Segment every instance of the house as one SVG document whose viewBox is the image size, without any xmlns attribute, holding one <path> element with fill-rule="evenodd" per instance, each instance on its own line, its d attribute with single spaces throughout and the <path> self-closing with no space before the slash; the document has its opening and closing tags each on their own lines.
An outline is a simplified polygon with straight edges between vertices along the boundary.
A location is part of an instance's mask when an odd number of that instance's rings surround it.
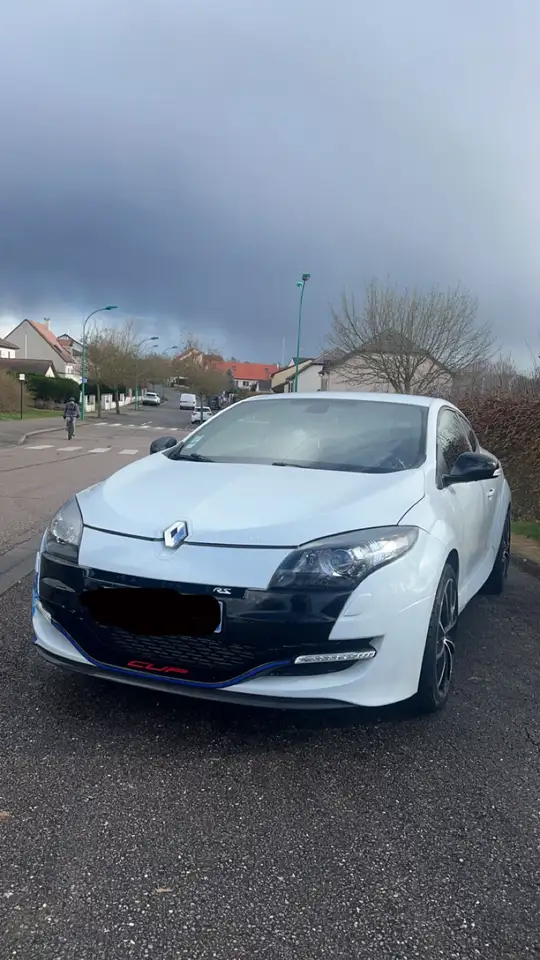
<svg viewBox="0 0 540 960">
<path fill-rule="evenodd" d="M 10 372 L 16 374 L 22 373 L 27 374 L 38 374 L 54 378 L 56 375 L 54 365 L 47 360 L 17 359 L 0 359 L 0 370 Z"/>
<path fill-rule="evenodd" d="M 6 339 L 0 338 L 0 359 L 15 359 L 16 355 L 16 351 L 19 349 L 18 345 Z"/>
<path fill-rule="evenodd" d="M 277 372 L 280 367 L 276 364 L 267 365 L 247 362 L 227 361 L 211 362 L 212 368 L 230 376 L 236 389 L 254 392 L 269 392 L 271 388 L 271 381 L 273 374 Z"/>
<path fill-rule="evenodd" d="M 321 390 L 337 392 L 375 392 L 392 393 L 396 392 L 391 382 L 393 377 L 403 382 L 407 369 L 407 359 L 410 358 L 409 368 L 411 380 L 408 392 L 427 392 L 423 387 L 428 386 L 430 395 L 445 395 L 452 389 L 453 377 L 452 371 L 427 353 L 399 334 L 390 333 L 378 342 L 374 339 L 356 351 L 338 356 L 328 355 L 322 358 L 321 379 Z"/>
<path fill-rule="evenodd" d="M 322 360 L 318 358 L 299 358 L 298 367 L 298 392 L 315 392 L 321 390 L 321 380 Z M 274 393 L 294 392 L 294 384 L 296 376 L 296 361 L 293 357 L 287 366 L 279 369 L 272 377 L 272 384 L 271 388 Z"/>
<path fill-rule="evenodd" d="M 222 356 L 218 354 L 206 354 L 202 351 L 194 346 L 191 346 L 181 353 L 176 355 L 175 360 L 181 363 L 193 363 L 206 367 L 211 366 L 215 363 L 223 362 Z"/>
<path fill-rule="evenodd" d="M 17 346 L 20 351 L 19 358 L 37 360 L 46 360 L 51 364 L 59 377 L 71 377 L 79 381 L 78 364 L 70 350 L 60 344 L 59 340 L 50 329 L 49 321 L 47 317 L 43 322 L 39 322 L 26 319 L 17 325 L 8 335 L 8 339 Z"/>
<path fill-rule="evenodd" d="M 321 390 L 321 373 L 323 365 L 321 358 L 299 358 L 298 369 L 298 392 L 316 392 Z M 294 357 L 287 366 L 278 370 L 272 377 L 271 386 L 272 392 L 279 393 L 294 392 L 296 372 L 296 361 Z"/>
<path fill-rule="evenodd" d="M 74 338 L 68 334 L 65 333 L 57 337 L 58 343 L 72 355 L 76 361 L 82 359 L 83 346 L 82 342 Z"/>
</svg>

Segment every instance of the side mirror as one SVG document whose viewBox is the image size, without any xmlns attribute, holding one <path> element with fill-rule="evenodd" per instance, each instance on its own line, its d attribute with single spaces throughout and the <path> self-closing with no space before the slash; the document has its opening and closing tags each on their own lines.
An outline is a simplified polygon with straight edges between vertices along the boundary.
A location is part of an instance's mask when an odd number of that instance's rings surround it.
<svg viewBox="0 0 540 960">
<path fill-rule="evenodd" d="M 172 436 L 161 436 L 152 441 L 149 451 L 150 454 L 161 452 L 172 447 L 176 446 L 178 441 Z"/>
<path fill-rule="evenodd" d="M 447 486 L 459 483 L 465 483 L 493 479 L 499 468 L 499 464 L 497 460 L 485 453 L 475 452 L 463 452 L 459 457 L 458 457 L 450 474 L 443 476 L 443 484 Z"/>
</svg>

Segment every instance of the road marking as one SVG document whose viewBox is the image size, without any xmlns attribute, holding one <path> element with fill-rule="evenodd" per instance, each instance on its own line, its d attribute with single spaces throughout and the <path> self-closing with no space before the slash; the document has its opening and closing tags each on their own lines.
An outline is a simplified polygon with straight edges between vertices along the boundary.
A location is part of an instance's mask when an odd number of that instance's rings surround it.
<svg viewBox="0 0 540 960">
<path fill-rule="evenodd" d="M 93 453 L 98 454 L 107 452 L 111 449 L 110 447 L 104 448 L 97 447 L 90 450 L 89 449 L 89 453 Z"/>
<path fill-rule="evenodd" d="M 69 447 L 56 448 L 57 452 L 67 452 L 72 451 L 79 450 L 83 449 L 82 446 L 67 446 Z"/>
<path fill-rule="evenodd" d="M 119 455 L 134 455 L 138 453 L 138 449 L 125 449 L 118 451 Z"/>
<path fill-rule="evenodd" d="M 28 446 L 27 449 L 34 450 L 40 450 L 49 449 L 53 447 L 53 445 L 51 444 L 45 444 L 41 445 L 36 445 Z"/>
</svg>

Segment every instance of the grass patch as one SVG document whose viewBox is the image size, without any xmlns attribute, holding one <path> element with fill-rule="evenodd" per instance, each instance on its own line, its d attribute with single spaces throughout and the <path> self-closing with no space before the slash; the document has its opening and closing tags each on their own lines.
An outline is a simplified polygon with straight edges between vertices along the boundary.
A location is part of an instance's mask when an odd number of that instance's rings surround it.
<svg viewBox="0 0 540 960">
<path fill-rule="evenodd" d="M 23 410 L 23 420 L 30 419 L 45 419 L 61 417 L 63 416 L 63 412 L 58 410 L 32 409 Z M 14 413 L 0 413 L 0 421 L 7 421 L 20 420 L 20 412 Z"/>
<path fill-rule="evenodd" d="M 537 541 L 540 542 L 540 522 L 528 521 L 514 521 L 512 524 L 512 532 L 517 535 L 524 536 Z"/>
</svg>

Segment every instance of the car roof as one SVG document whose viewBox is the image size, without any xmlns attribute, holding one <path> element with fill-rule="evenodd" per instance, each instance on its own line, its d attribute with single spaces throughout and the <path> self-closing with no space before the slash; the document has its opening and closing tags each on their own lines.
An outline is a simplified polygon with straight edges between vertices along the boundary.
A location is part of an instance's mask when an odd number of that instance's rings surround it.
<svg viewBox="0 0 540 960">
<path fill-rule="evenodd" d="M 303 399 L 318 399 L 327 401 L 344 400 L 409 404 L 426 407 L 437 407 L 445 405 L 455 407 L 452 403 L 439 398 L 408 394 L 345 391 L 341 392 L 319 391 L 318 392 L 271 394 L 259 395 L 239 402 L 252 402 L 257 399 L 266 402 L 281 402 L 289 400 L 293 402 Z"/>
</svg>

